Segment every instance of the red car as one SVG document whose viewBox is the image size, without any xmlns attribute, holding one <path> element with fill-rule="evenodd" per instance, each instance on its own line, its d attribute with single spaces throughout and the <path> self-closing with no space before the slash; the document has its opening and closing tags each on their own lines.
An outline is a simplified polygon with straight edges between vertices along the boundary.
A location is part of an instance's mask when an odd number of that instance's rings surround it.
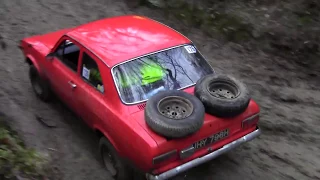
<svg viewBox="0 0 320 180">
<path fill-rule="evenodd" d="M 25 38 L 21 41 L 19 46 L 25 56 L 25 60 L 30 66 L 29 76 L 35 93 L 40 99 L 47 101 L 54 97 L 58 97 L 91 127 L 100 138 L 99 148 L 106 168 L 116 180 L 130 179 L 134 176 L 133 171 L 143 173 L 147 179 L 166 179 L 206 162 L 256 137 L 261 133 L 257 124 L 259 120 L 259 107 L 251 98 L 245 85 L 236 79 L 227 75 L 216 74 L 213 69 L 189 39 L 167 26 L 146 17 L 130 15 L 107 18 L 71 28 Z"/>
</svg>

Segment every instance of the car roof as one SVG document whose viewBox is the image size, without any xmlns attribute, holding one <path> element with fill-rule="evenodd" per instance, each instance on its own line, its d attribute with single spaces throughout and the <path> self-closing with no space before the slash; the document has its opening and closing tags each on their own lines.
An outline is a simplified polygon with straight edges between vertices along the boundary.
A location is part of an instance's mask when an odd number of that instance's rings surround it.
<svg viewBox="0 0 320 180">
<path fill-rule="evenodd" d="M 157 51 L 183 44 L 192 43 L 189 39 L 171 28 L 154 20 L 142 16 L 130 15 L 118 16 L 99 20 L 78 26 L 66 33 L 66 35 L 77 41 L 87 48 L 101 59 L 107 66 L 111 67 L 122 62 Z"/>
</svg>

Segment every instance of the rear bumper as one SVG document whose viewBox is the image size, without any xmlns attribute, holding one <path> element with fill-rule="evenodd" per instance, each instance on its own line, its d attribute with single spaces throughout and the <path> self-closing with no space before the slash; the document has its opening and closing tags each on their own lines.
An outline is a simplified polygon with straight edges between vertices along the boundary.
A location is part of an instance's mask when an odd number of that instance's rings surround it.
<svg viewBox="0 0 320 180">
<path fill-rule="evenodd" d="M 186 163 L 172 169 L 161 174 L 155 176 L 150 174 L 147 174 L 146 176 L 148 180 L 165 180 L 169 178 L 173 177 L 181 173 L 199 165 L 207 162 L 221 155 L 222 154 L 227 152 L 246 142 L 250 141 L 254 139 L 261 134 L 261 131 L 258 127 L 256 130 L 232 142 L 223 146 L 222 148 L 218 149 L 215 151 L 202 157 L 200 157 Z"/>
</svg>

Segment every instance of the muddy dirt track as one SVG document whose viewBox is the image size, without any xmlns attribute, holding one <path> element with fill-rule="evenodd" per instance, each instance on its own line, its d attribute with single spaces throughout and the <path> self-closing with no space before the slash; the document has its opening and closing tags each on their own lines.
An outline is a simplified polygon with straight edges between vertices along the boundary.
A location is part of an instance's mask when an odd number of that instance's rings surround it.
<svg viewBox="0 0 320 180">
<path fill-rule="evenodd" d="M 97 152 L 97 144 L 94 134 L 78 119 L 68 110 L 58 102 L 46 104 L 37 99 L 31 89 L 28 77 L 28 66 L 24 63 L 22 53 L 17 49 L 17 44 L 20 39 L 27 36 L 43 33 L 77 25 L 101 18 L 118 15 L 135 13 L 145 15 L 158 20 L 186 33 L 195 43 L 207 58 L 218 73 L 229 73 L 244 81 L 250 87 L 253 98 L 261 105 L 261 127 L 264 133 L 259 138 L 209 163 L 193 169 L 174 179 L 210 179 L 225 180 L 248 179 L 273 179 L 296 180 L 320 179 L 320 81 L 319 70 L 311 72 L 287 60 L 278 58 L 259 52 L 252 53 L 238 45 L 230 43 L 222 44 L 217 40 L 206 37 L 196 29 L 188 29 L 175 20 L 168 20 L 159 12 L 145 8 L 131 10 L 121 1 L 102 0 L 90 1 L 71 0 L 67 1 L 57 0 L 0 0 L 0 9 L 0 110 L 2 114 L 9 117 L 11 125 L 21 134 L 28 145 L 37 149 L 51 157 L 53 161 L 53 165 L 60 174 L 55 179 L 74 180 L 98 180 L 111 179 L 110 175 L 103 170 Z M 36 121 L 35 115 L 40 115 L 56 125 L 56 128 L 49 128 Z"/>
</svg>

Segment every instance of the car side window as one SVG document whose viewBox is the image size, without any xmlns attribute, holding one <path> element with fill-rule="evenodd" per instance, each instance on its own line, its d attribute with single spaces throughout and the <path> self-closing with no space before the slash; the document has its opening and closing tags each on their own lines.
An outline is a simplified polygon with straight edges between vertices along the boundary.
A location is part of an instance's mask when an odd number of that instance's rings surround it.
<svg viewBox="0 0 320 180">
<path fill-rule="evenodd" d="M 65 65 L 69 67 L 76 72 L 77 72 L 78 63 L 80 52 L 80 48 L 69 40 L 65 40 L 60 44 L 55 53 L 55 56 L 61 60 Z"/>
<path fill-rule="evenodd" d="M 102 93 L 104 93 L 104 87 L 100 73 L 98 66 L 94 59 L 90 57 L 87 53 L 83 52 L 81 70 L 82 68 L 82 78 L 86 81 L 93 86 Z"/>
</svg>

